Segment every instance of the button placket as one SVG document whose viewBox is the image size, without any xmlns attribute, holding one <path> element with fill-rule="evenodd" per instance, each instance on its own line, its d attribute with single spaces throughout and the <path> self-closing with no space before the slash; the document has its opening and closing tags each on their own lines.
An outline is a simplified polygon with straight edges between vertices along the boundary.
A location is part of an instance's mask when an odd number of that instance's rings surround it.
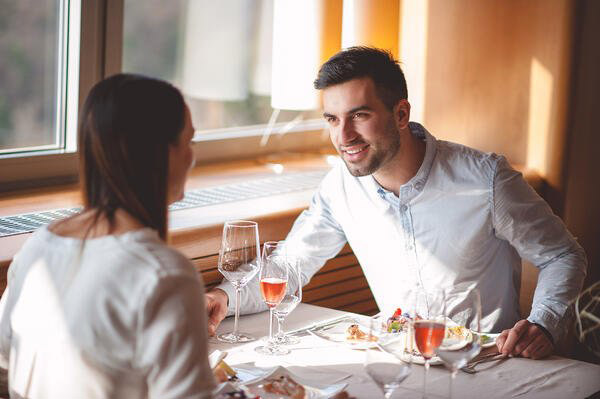
<svg viewBox="0 0 600 399">
<path fill-rule="evenodd" d="M 407 202 L 410 196 L 410 187 L 402 187 L 399 193 L 399 198 L 397 212 L 402 232 L 403 242 L 402 248 L 405 254 L 404 259 L 406 259 L 408 268 L 413 276 L 413 279 L 418 285 L 421 280 L 418 266 L 416 262 L 414 247 L 414 234 L 412 226 L 412 222 L 410 212 L 410 208 Z"/>
<path fill-rule="evenodd" d="M 417 256 L 416 255 L 414 229 L 413 230 L 412 216 L 410 210 L 410 206 L 407 204 L 402 204 L 400 214 L 402 220 L 405 242 L 405 252 L 411 268 L 415 276 L 415 282 L 418 288 L 423 286 L 422 281 L 421 270 L 418 264 Z"/>
</svg>

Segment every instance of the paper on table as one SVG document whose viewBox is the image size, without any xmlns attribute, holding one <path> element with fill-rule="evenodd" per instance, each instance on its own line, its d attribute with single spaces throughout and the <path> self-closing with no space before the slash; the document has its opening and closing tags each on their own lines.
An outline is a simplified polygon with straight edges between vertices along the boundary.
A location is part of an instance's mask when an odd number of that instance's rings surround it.
<svg viewBox="0 0 600 399">
<path fill-rule="evenodd" d="M 309 381 L 325 385 L 329 385 L 334 384 L 347 378 L 352 376 L 351 374 L 339 371 L 326 366 L 320 366 L 316 367 L 312 366 L 290 366 L 286 368 L 298 376 Z M 253 363 L 245 363 L 233 366 L 242 382 L 251 381 L 262 377 L 274 371 L 277 367 L 265 368 L 258 367 Z"/>
<path fill-rule="evenodd" d="M 263 382 L 264 378 L 272 379 L 276 379 L 282 376 L 288 376 L 303 386 L 306 391 L 306 397 L 312 399 L 321 399 L 330 398 L 342 391 L 347 387 L 348 383 L 333 383 L 328 380 L 323 382 L 324 373 L 313 374 L 311 378 L 306 377 L 306 373 L 307 369 L 305 367 L 297 368 L 302 374 L 290 371 L 281 365 L 270 370 L 261 378 L 245 384 L 253 394 L 259 394 L 265 398 L 279 397 L 278 395 L 270 394 L 264 391 Z M 326 373 L 328 376 L 332 373 Z"/>
</svg>

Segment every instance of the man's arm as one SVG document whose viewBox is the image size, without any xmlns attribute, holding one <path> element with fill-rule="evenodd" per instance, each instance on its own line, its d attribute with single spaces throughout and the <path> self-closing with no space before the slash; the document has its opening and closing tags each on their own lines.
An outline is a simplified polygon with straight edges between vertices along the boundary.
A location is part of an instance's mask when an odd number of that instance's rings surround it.
<svg viewBox="0 0 600 399">
<path fill-rule="evenodd" d="M 586 270 L 587 260 L 583 250 L 566 228 L 563 222 L 553 213 L 548 205 L 525 181 L 520 173 L 511 168 L 505 158 L 501 157 L 498 161 L 494 180 L 493 209 L 493 221 L 496 236 L 510 242 L 522 258 L 526 259 L 540 269 L 531 312 L 527 320 L 521 320 L 512 329 L 504 331 L 498 340 L 498 348 L 503 353 L 514 356 L 519 355 L 535 358 L 544 357 L 553 351 L 553 342 L 557 343 L 564 335 L 565 327 L 561 322 L 567 316 L 569 308 L 581 290 Z"/>
<path fill-rule="evenodd" d="M 312 277 L 324 264 L 327 260 L 335 256 L 346 243 L 346 238 L 341 227 L 335 220 L 330 210 L 327 198 L 320 189 L 313 197 L 309 209 L 305 210 L 296 220 L 286 239 L 286 250 L 297 258 L 301 272 L 300 282 L 294 276 L 290 276 L 288 283 L 295 287 L 299 284 L 306 285 Z M 223 318 L 234 313 L 235 299 L 235 288 L 224 279 L 220 285 L 206 294 L 207 311 L 209 318 L 209 333 L 213 335 Z M 260 294 L 258 274 L 242 289 L 240 304 L 240 311 L 244 314 L 260 312 L 267 309 L 266 305 Z"/>
</svg>

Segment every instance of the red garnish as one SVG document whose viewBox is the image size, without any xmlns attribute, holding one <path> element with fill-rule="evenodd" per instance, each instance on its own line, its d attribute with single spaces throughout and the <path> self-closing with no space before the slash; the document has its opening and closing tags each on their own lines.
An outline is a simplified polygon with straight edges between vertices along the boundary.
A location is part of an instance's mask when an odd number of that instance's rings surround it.
<svg viewBox="0 0 600 399">
<path fill-rule="evenodd" d="M 402 312 L 401 308 L 396 308 L 398 309 L 394 312 L 393 317 L 393 318 L 397 319 L 395 318 L 400 318 L 401 314 L 402 316 Z"/>
</svg>

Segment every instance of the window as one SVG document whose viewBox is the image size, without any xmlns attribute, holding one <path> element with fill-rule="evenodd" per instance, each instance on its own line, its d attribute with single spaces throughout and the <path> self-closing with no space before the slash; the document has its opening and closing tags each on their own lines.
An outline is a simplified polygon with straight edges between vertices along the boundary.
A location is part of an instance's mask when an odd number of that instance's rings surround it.
<svg viewBox="0 0 600 399">
<path fill-rule="evenodd" d="M 306 130 L 304 121 L 309 121 L 311 127 L 322 128 L 321 115 L 316 111 L 297 111 L 273 110 L 270 95 L 273 0 L 221 0 L 171 1 L 167 8 L 162 0 L 124 0 L 124 12 L 123 71 L 145 74 L 167 80 L 182 89 L 192 113 L 194 125 L 203 139 L 227 137 L 226 130 L 233 137 L 240 134 L 240 130 L 252 126 L 263 132 L 268 128 L 255 126 L 276 123 L 275 132 L 298 125 Z"/>
<path fill-rule="evenodd" d="M 318 111 L 296 111 L 274 110 L 271 106 L 270 88 L 273 0 L 171 0 L 167 5 L 162 0 L 4 0 L 0 17 L 0 84 L 3 92 L 0 98 L 0 192 L 24 187 L 72 181 L 77 178 L 76 132 L 78 110 L 92 85 L 103 78 L 120 71 L 146 74 L 170 81 L 182 90 L 190 107 L 197 134 L 196 156 L 200 162 L 253 157 L 281 151 L 316 151 L 330 144 Z M 269 139 L 271 132 L 279 135 Z"/>
<path fill-rule="evenodd" d="M 0 17 L 0 72 L 0 84 L 2 88 L 0 99 L 0 154 L 15 154 L 35 151 L 64 150 L 71 146 L 67 133 L 74 132 L 77 112 L 78 70 L 79 15 L 77 15 L 78 7 L 70 7 L 68 1 L 52 0 L 29 1 L 15 0 L 3 1 Z M 66 117 L 68 107 L 72 107 L 70 117 Z M 69 40 L 73 35 L 76 40 Z M 73 58 L 71 51 L 76 53 Z"/>
</svg>

